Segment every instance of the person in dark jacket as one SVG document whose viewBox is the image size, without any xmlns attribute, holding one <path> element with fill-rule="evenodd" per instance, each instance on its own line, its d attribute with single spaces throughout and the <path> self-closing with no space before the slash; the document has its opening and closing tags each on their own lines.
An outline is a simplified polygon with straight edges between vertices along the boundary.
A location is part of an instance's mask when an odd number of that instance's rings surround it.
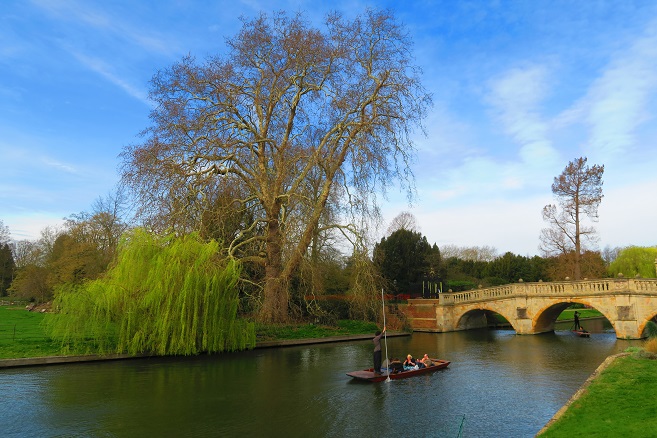
<svg viewBox="0 0 657 438">
<path fill-rule="evenodd" d="M 393 359 L 390 363 L 390 368 L 392 373 L 395 374 L 404 371 L 403 367 L 403 363 L 398 359 L 400 358 L 393 358 Z"/>
<path fill-rule="evenodd" d="M 419 368 L 417 364 L 415 359 L 413 358 L 411 354 L 408 354 L 406 359 L 403 364 L 403 367 L 405 371 L 412 370 L 416 370 Z"/>
<path fill-rule="evenodd" d="M 381 374 L 381 369 L 382 357 L 380 340 L 386 330 L 385 326 L 382 331 L 377 331 L 373 339 L 374 347 L 373 358 L 374 370 L 375 374 Z"/>
</svg>

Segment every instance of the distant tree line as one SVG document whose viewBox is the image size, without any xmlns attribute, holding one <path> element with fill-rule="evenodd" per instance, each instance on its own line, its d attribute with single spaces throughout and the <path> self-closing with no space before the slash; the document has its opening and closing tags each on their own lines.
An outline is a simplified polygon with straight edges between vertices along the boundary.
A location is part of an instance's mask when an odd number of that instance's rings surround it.
<svg viewBox="0 0 657 438">
<path fill-rule="evenodd" d="M 15 266 L 11 275 L 0 272 L 2 276 L 12 278 L 11 285 L 1 292 L 14 298 L 40 302 L 51 301 L 56 287 L 63 284 L 79 285 L 87 281 L 97 279 L 105 273 L 116 256 L 116 252 L 121 235 L 131 227 L 126 220 L 126 197 L 123 191 L 119 189 L 113 194 L 100 198 L 95 202 L 91 213 L 83 212 L 67 218 L 62 229 L 48 227 L 42 230 L 40 238 L 34 241 L 24 240 L 11 242 L 11 261 L 8 261 L 0 243 L 0 265 Z"/>
<path fill-rule="evenodd" d="M 446 258 L 436 244 L 430 245 L 421 233 L 405 230 L 399 230 L 382 239 L 374 248 L 374 262 L 392 294 L 402 293 L 420 297 L 427 283 L 439 284 L 443 292 L 467 290 L 519 282 L 557 281 L 574 280 L 576 271 L 574 254 L 569 253 L 547 257 L 536 256 L 528 257 L 507 252 L 502 255 L 491 255 L 491 247 L 481 247 L 481 251 L 476 247 L 450 247 L 450 256 Z M 602 252 L 586 250 L 579 258 L 579 272 L 582 279 L 616 277 L 620 274 L 631 277 L 656 278 L 655 265 L 657 258 L 657 247 L 633 247 L 606 249 L 605 254 L 615 253 L 614 258 L 604 260 Z"/>
<path fill-rule="evenodd" d="M 371 258 L 367 253 L 345 255 L 328 244 L 316 259 L 307 258 L 291 280 L 292 299 L 291 304 L 295 317 L 304 318 L 310 316 L 330 322 L 339 317 L 372 317 L 378 311 L 374 304 L 360 301 L 350 293 L 363 281 L 374 283 L 391 295 L 408 294 L 417 297 L 428 291 L 429 284 L 437 286 L 442 292 L 466 290 L 518 282 L 561 281 L 574 278 L 574 257 L 570 253 L 549 257 L 525 256 L 507 252 L 499 256 L 495 249 L 487 246 L 463 247 L 448 244 L 443 251 L 418 231 L 401 228 L 393 231 L 374 245 Z M 65 284 L 79 285 L 102 277 L 113 264 L 121 236 L 133 227 L 120 214 L 122 201 L 113 196 L 97 201 L 92 212 L 72 215 L 61 230 L 46 227 L 36 241 L 9 241 L 9 229 L 0 223 L 4 231 L 0 246 L 0 296 L 39 302 L 52 300 L 56 287 Z M 602 251 L 585 251 L 580 258 L 581 278 L 630 277 L 656 278 L 655 261 L 657 257 L 657 247 L 630 246 L 625 248 L 606 248 Z M 342 303 L 326 303 L 324 296 L 345 296 Z M 243 313 L 249 307 L 243 302 L 249 299 L 243 287 L 240 307 Z"/>
</svg>

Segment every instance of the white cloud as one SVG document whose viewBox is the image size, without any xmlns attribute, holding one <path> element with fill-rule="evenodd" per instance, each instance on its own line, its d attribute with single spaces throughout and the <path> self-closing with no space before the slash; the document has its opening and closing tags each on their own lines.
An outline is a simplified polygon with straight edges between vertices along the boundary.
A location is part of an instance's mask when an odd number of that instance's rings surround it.
<svg viewBox="0 0 657 438">
<path fill-rule="evenodd" d="M 545 227 L 541 215 L 542 207 L 551 201 L 549 196 L 540 196 L 532 198 L 512 199 L 495 198 L 473 204 L 447 207 L 425 202 L 414 208 L 409 208 L 400 204 L 386 204 L 383 209 L 385 220 L 388 222 L 402 210 L 409 211 L 416 217 L 422 233 L 431 244 L 435 243 L 440 247 L 446 245 L 469 246 L 491 246 L 496 248 L 500 254 L 509 251 L 521 255 L 537 256 L 540 230 Z"/>
<path fill-rule="evenodd" d="M 129 25 L 124 16 L 114 16 L 100 9 L 93 9 L 89 2 L 83 2 L 72 0 L 60 0 L 55 2 L 47 0 L 32 0 L 32 3 L 52 16 L 64 21 L 76 23 L 93 28 L 96 32 L 102 31 L 111 35 L 113 39 L 119 39 L 127 42 L 131 45 L 136 45 L 150 52 L 163 54 L 169 56 L 176 52 L 176 42 L 162 36 L 150 35 L 142 28 L 138 29 Z"/>
<path fill-rule="evenodd" d="M 61 48 L 69 53 L 84 67 L 94 72 L 126 92 L 129 95 L 149 105 L 151 104 L 143 87 L 133 85 L 128 78 L 133 77 L 134 65 L 154 55 L 163 55 L 167 58 L 172 58 L 181 53 L 178 42 L 171 39 L 164 34 L 149 33 L 149 27 L 137 27 L 130 23 L 140 16 L 125 16 L 111 10 L 110 6 L 95 8 L 87 2 L 68 0 L 53 2 L 41 0 L 32 0 L 33 4 L 43 11 L 47 13 L 53 24 L 67 27 L 66 37 L 53 39 Z M 135 80 L 143 85 L 144 77 L 138 76 Z M 77 34 L 86 36 L 84 38 L 75 38 Z"/>
<path fill-rule="evenodd" d="M 619 155 L 630 151 L 635 145 L 636 130 L 638 126 L 654 117 L 649 106 L 654 99 L 657 88 L 657 21 L 653 21 L 641 36 L 635 39 L 624 51 L 613 54 L 606 67 L 592 84 L 586 95 L 561 115 L 559 120 L 562 124 L 578 122 L 584 123 L 589 129 L 588 154 L 603 162 L 611 161 Z"/>
<path fill-rule="evenodd" d="M 72 174 L 77 175 L 79 174 L 79 172 L 74 165 L 65 163 L 51 158 L 46 156 L 42 156 L 40 160 L 43 164 L 49 167 L 54 168 L 61 171 Z"/>
<path fill-rule="evenodd" d="M 12 240 L 35 240 L 39 238 L 42 230 L 48 227 L 61 228 L 64 223 L 63 218 L 66 214 L 54 214 L 51 212 L 32 212 L 28 214 L 17 216 L 11 216 L 3 218 L 3 221 L 10 231 Z"/>
<path fill-rule="evenodd" d="M 493 117 L 500 121 L 505 132 L 520 146 L 519 157 L 524 165 L 543 167 L 547 163 L 556 160 L 557 155 L 549 139 L 548 132 L 549 126 L 540 113 L 542 103 L 548 93 L 548 73 L 545 66 L 537 65 L 531 65 L 527 67 L 512 69 L 489 83 L 490 90 L 487 99 L 494 112 Z"/>
<path fill-rule="evenodd" d="M 453 206 L 476 202 L 483 202 L 508 196 L 523 199 L 540 188 L 550 187 L 553 176 L 553 169 L 559 162 L 558 155 L 549 138 L 550 123 L 542 116 L 542 104 L 548 94 L 548 72 L 545 66 L 532 65 L 510 69 L 489 81 L 484 101 L 489 107 L 493 123 L 500 126 L 499 132 L 507 137 L 493 137 L 485 133 L 485 126 L 470 126 L 440 106 L 428 123 L 432 140 L 439 145 L 432 154 L 427 151 L 428 147 L 420 147 L 420 162 L 441 162 L 441 171 L 417 174 L 420 202 L 445 203 Z M 445 140 L 441 135 L 442 131 L 447 134 Z M 442 165 L 445 159 L 450 166 Z"/>
<path fill-rule="evenodd" d="M 639 181 L 629 185 L 614 185 L 604 190 L 604 197 L 599 208 L 599 222 L 595 225 L 600 237 L 600 246 L 623 247 L 631 245 L 644 246 L 652 246 L 657 245 L 657 233 L 655 229 L 657 222 L 657 204 L 653 201 L 657 196 L 657 179 Z"/>
<path fill-rule="evenodd" d="M 133 86 L 123 79 L 116 73 L 114 73 L 112 67 L 105 61 L 99 58 L 91 57 L 76 51 L 73 49 L 69 49 L 69 51 L 78 61 L 89 69 L 97 73 L 126 92 L 129 95 L 149 105 L 153 104 L 148 99 L 146 92 L 143 89 Z"/>
<path fill-rule="evenodd" d="M 0 140 L 0 153 L 2 156 L 2 163 L 7 166 L 10 170 L 4 172 L 4 176 L 9 172 L 17 173 L 17 172 L 37 174 L 40 175 L 52 169 L 75 175 L 79 175 L 83 172 L 74 164 L 55 157 L 43 147 L 44 144 L 56 148 L 55 143 L 40 137 L 19 136 L 14 138 Z"/>
<path fill-rule="evenodd" d="M 465 157 L 478 155 L 481 151 L 475 146 L 476 142 L 473 134 L 477 129 L 450 111 L 448 102 L 436 102 L 424 122 L 426 136 L 418 132 L 414 139 L 419 153 L 430 155 L 433 161 L 438 160 L 442 165 L 447 160 L 450 164 L 460 161 Z"/>
</svg>

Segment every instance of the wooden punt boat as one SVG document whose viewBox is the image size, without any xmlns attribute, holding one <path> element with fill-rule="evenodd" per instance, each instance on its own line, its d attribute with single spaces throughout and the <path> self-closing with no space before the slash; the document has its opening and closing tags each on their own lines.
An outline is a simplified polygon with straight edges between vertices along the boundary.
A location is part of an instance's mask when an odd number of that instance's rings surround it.
<svg viewBox="0 0 657 438">
<path fill-rule="evenodd" d="M 449 361 L 437 359 L 432 359 L 434 365 L 416 370 L 403 371 L 389 374 L 390 379 L 393 380 L 408 378 L 424 374 L 432 373 L 438 370 L 447 368 L 451 362 Z M 373 382 L 380 382 L 385 381 L 388 377 L 387 371 L 384 367 L 381 374 L 375 374 L 373 368 L 362 370 L 347 373 L 345 374 L 357 380 Z"/>
<path fill-rule="evenodd" d="M 578 329 L 580 330 L 572 330 L 572 333 L 579 337 L 590 337 L 590 332 L 587 331 L 583 329 Z"/>
</svg>

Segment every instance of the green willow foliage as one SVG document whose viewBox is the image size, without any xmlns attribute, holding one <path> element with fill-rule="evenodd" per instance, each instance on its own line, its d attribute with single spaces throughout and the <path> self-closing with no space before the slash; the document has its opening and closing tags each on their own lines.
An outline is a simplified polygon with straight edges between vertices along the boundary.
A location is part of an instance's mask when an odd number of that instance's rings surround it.
<svg viewBox="0 0 657 438">
<path fill-rule="evenodd" d="M 633 277 L 637 275 L 644 278 L 653 278 L 657 277 L 656 267 L 655 263 L 657 259 L 657 247 L 643 247 L 632 246 L 624 248 L 620 251 L 617 257 L 610 265 L 608 271 L 614 277 L 621 273 L 626 277 Z"/>
<path fill-rule="evenodd" d="M 84 350 L 105 353 L 153 354 L 162 355 L 186 355 L 247 349 L 255 346 L 255 325 L 237 317 L 239 267 L 236 261 L 221 262 L 217 257 L 219 247 L 216 242 L 204 243 L 196 233 L 183 237 L 156 237 L 143 230 L 136 230 L 125 237 L 120 245 L 117 264 L 102 278 L 79 286 L 69 285 L 59 288 L 53 306 L 58 312 L 50 316 L 47 326 L 52 337 L 61 341 L 64 347 L 76 351 Z"/>
</svg>

